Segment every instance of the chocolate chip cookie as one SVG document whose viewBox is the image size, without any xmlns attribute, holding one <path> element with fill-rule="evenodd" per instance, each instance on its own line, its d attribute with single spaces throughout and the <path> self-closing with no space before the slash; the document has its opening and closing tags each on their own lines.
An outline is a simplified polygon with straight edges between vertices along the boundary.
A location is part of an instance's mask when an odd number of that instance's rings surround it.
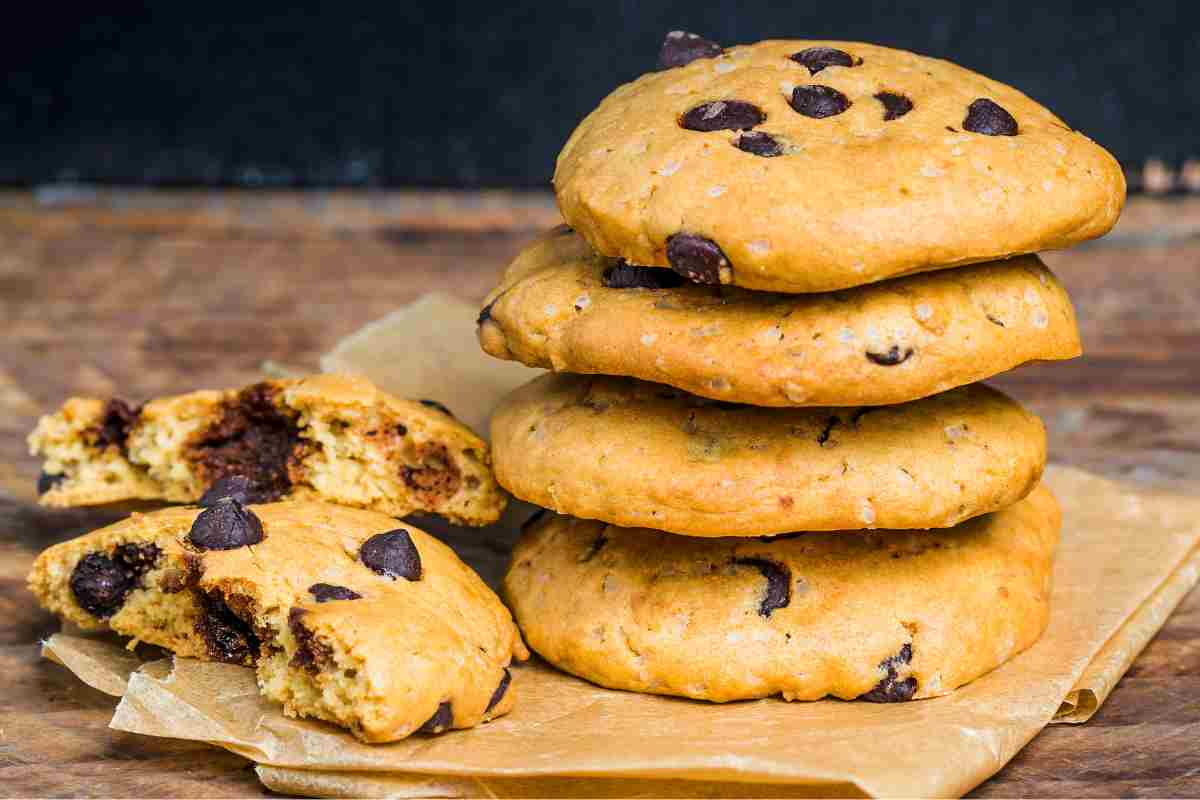
<svg viewBox="0 0 1200 800">
<path fill-rule="evenodd" d="M 642 526 L 692 536 L 748 536 L 789 532 L 884 528 L 942 528 L 1008 506 L 1026 495 L 1040 479 L 1046 454 L 1042 421 L 1002 394 L 978 384 L 895 406 L 773 409 L 710 401 L 665 386 L 621 378 L 563 374 L 543 375 L 506 397 L 492 418 L 492 436 L 497 480 L 517 497 L 557 512 L 627 526 Z"/>
<path fill-rule="evenodd" d="M 1001 511 L 941 531 L 814 534 L 768 540 L 738 538 L 690 539 L 650 530 L 629 529 L 548 513 L 525 528 L 504 581 L 505 596 L 531 648 L 558 668 L 606 687 L 723 702 L 780 695 L 787 700 L 814 700 L 826 696 L 884 703 L 943 695 L 999 665 L 1033 643 L 1047 624 L 1052 561 L 1061 528 L 1057 504 L 1047 489 L 1038 486 L 1027 498 Z"/>
<path fill-rule="evenodd" d="M 494 356 L 561 371 L 626 375 L 663 383 L 709 398 L 765 406 L 872 405 L 905 402 L 995 375 L 1030 361 L 1073 358 L 1081 353 L 1078 332 L 1068 293 L 1034 255 L 896 279 L 844 292 L 790 295 L 693 284 L 667 270 L 633 266 L 597 255 L 577 234 L 559 227 L 521 252 L 485 302 L 478 329 L 482 349 Z"/>
<path fill-rule="evenodd" d="M 641 266 L 669 267 L 689 280 L 784 292 L 818 292 L 846 288 L 910 273 L 1062 247 L 1103 235 L 1114 225 L 1125 199 L 1125 182 L 1119 165 L 1110 154 L 1018 90 L 945 61 L 866 43 L 782 40 L 725 48 L 702 45 L 685 36 L 668 43 L 659 69 L 617 89 L 580 123 L 558 157 L 554 185 L 562 215 L 599 253 Z"/>
<path fill-rule="evenodd" d="M 364 379 L 332 375 L 316 375 L 300 379 L 267 381 L 240 390 L 206 391 L 158 399 L 136 408 L 116 398 L 71 398 L 60 410 L 42 418 L 29 438 L 31 452 L 45 459 L 39 486 L 42 504 L 52 506 L 92 505 L 131 499 L 157 499 L 193 503 L 217 483 L 234 479 L 245 481 L 245 499 L 264 503 L 282 498 L 325 500 L 401 516 L 417 511 L 437 513 L 459 523 L 481 525 L 496 521 L 506 502 L 491 476 L 489 451 L 485 443 L 438 402 L 401 400 L 381 391 Z"/>
<path fill-rule="evenodd" d="M 392 741 L 415 733 L 470 727 L 511 710 L 509 662 L 528 655 L 510 615 L 491 590 L 442 543 L 418 529 L 380 513 L 315 502 L 287 502 L 248 506 L 238 501 L 237 491 L 209 498 L 207 508 L 177 507 L 140 515 L 45 550 L 36 561 L 28 582 L 43 607 L 85 629 L 107 629 L 170 649 L 180 656 L 255 666 L 264 696 L 282 703 L 288 715 L 322 719 L 346 727 L 366 742 Z"/>
</svg>

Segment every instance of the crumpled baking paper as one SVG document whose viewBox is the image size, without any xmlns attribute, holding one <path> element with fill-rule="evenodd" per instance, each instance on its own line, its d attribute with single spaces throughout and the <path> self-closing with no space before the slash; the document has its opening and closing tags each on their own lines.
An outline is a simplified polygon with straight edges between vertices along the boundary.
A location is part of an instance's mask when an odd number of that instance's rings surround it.
<svg viewBox="0 0 1200 800">
<path fill-rule="evenodd" d="M 251 669 L 170 658 L 145 661 L 108 639 L 62 633 L 45 642 L 44 652 L 96 688 L 121 697 L 111 727 L 140 734 L 206 741 L 253 759 L 263 784 L 279 792 L 317 796 L 409 797 L 534 796 L 957 796 L 994 774 L 1048 722 L 1085 723 L 1200 575 L 1200 496 L 1124 486 L 1071 468 L 1051 466 L 1044 478 L 1063 506 L 1064 530 L 1055 570 L 1049 628 L 1032 649 L 947 697 L 884 705 L 835 701 L 788 703 L 775 699 L 719 705 L 603 689 L 556 671 L 536 659 L 514 668 L 515 710 L 488 725 L 434 737 L 417 736 L 389 745 L 364 745 L 334 726 L 285 718 L 278 707 L 260 697 Z M 484 422 L 499 397 L 535 372 L 486 358 L 474 345 L 474 307 L 444 295 L 429 295 L 342 342 L 322 361 L 325 369 L 364 374 L 398 395 L 438 399 L 486 435 Z M 530 507 L 516 502 L 499 524 L 478 530 L 421 522 L 451 545 L 495 587 L 506 565 L 508 549 Z"/>
</svg>

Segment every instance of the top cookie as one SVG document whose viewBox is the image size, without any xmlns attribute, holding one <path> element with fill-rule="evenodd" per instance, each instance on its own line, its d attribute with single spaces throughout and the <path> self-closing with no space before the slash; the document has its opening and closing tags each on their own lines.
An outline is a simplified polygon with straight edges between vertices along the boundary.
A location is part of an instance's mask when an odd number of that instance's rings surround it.
<svg viewBox="0 0 1200 800">
<path fill-rule="evenodd" d="M 696 281 L 794 293 L 842 289 L 910 273 L 1070 245 L 1105 234 L 1117 220 L 1126 189 L 1121 169 L 1111 155 L 1019 91 L 943 60 L 864 43 L 780 40 L 722 50 L 694 48 L 668 64 L 699 54 L 688 63 L 646 75 L 613 91 L 575 130 L 559 156 L 554 181 L 559 207 L 567 221 L 602 254 L 640 265 L 670 267 Z"/>
</svg>

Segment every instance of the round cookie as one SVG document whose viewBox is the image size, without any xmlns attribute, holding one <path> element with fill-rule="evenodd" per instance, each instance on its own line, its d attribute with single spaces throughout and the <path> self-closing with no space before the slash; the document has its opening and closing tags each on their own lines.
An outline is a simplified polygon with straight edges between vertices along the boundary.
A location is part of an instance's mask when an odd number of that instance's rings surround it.
<svg viewBox="0 0 1200 800">
<path fill-rule="evenodd" d="M 735 47 L 639 78 L 615 90 L 577 127 L 558 157 L 554 183 L 562 216 L 601 253 L 635 264 L 673 268 L 695 280 L 785 292 L 830 291 L 924 270 L 1067 246 L 1105 234 L 1117 220 L 1126 189 L 1121 169 L 1110 154 L 1017 90 L 945 61 L 866 43 L 780 40 Z"/>
<path fill-rule="evenodd" d="M 511 265 L 480 315 L 479 340 L 488 354 L 558 371 L 626 375 L 667 384 L 705 397 L 762 406 L 875 405 L 905 402 L 983 379 L 1034 360 L 1066 359 L 1080 355 L 1080 343 L 1072 306 L 1064 288 L 1034 255 L 895 279 L 846 292 L 790 295 L 691 284 L 664 270 L 631 267 L 597 255 L 578 235 L 560 227 L 524 250 Z"/>
<path fill-rule="evenodd" d="M 1047 489 L 1038 486 L 1024 501 L 947 531 L 816 534 L 764 541 L 744 538 L 687 539 L 652 530 L 627 529 L 560 515 L 547 515 L 526 525 L 504 582 L 505 596 L 530 647 L 558 668 L 606 687 L 724 702 L 781 694 L 786 700 L 815 700 L 827 695 L 883 702 L 940 696 L 994 668 L 1035 642 L 1047 623 L 1052 562 L 1061 524 L 1057 504 Z"/>
<path fill-rule="evenodd" d="M 510 614 L 490 588 L 445 544 L 415 527 L 384 514 L 318 502 L 289 502 L 243 505 L 236 497 L 245 487 L 225 485 L 229 493 L 211 492 L 204 507 L 172 507 L 130 518 L 42 551 L 29 574 L 29 588 L 45 608 L 85 629 L 106 629 L 167 648 L 181 656 L 254 666 L 263 695 L 282 704 L 287 715 L 323 719 L 346 727 L 365 742 L 395 741 L 416 732 L 433 733 L 480 724 L 512 709 L 510 661 L 528 656 Z"/>
<path fill-rule="evenodd" d="M 1045 463 L 1045 435 L 1041 421 L 998 391 L 976 384 L 903 405 L 856 408 L 770 409 L 715 402 L 691 396 L 665 386 L 621 378 L 552 373 L 536 379 L 506 397 L 492 417 L 493 455 L 497 481 L 519 498 L 560 513 L 632 527 L 641 526 L 692 536 L 752 536 L 790 532 L 883 528 L 941 528 L 1005 507 L 1025 496 L 1039 480 Z"/>
</svg>

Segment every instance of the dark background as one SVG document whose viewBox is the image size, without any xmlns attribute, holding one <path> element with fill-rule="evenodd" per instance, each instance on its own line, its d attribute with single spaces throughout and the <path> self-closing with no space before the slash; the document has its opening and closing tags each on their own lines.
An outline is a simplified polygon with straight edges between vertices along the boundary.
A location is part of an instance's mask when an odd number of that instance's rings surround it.
<svg viewBox="0 0 1200 800">
<path fill-rule="evenodd" d="M 579 3 L 397 2 L 381 5 L 321 4 L 321 10 L 272 11 L 251 2 L 230 13 L 183 3 L 159 3 L 98 15 L 47 3 L 6 20 L 0 53 L 6 79 L 0 97 L 0 184 L 27 185 L 58 181 L 157 185 L 328 186 L 545 186 L 556 155 L 575 123 L 612 88 L 652 68 L 664 32 L 681 27 L 731 45 L 766 38 L 841 38 L 874 41 L 953 60 L 1020 88 L 1114 152 L 1134 178 L 1146 160 L 1157 159 L 1176 169 L 1200 153 L 1200 26 L 1195 2 L 951 2 L 940 0 L 870 5 L 862 2 L 632 2 Z"/>
</svg>

